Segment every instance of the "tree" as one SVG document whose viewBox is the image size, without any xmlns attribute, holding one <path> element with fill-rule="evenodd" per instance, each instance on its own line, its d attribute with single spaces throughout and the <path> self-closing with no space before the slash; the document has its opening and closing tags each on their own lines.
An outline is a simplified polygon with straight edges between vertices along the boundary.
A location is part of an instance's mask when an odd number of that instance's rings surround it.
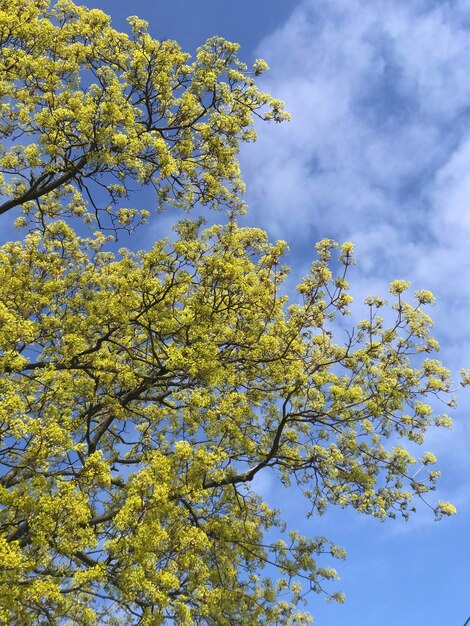
<svg viewBox="0 0 470 626">
<path fill-rule="evenodd" d="M 258 92 L 249 78 L 236 78 L 244 84 L 227 90 L 218 79 L 227 69 L 227 51 L 233 45 L 217 40 L 211 63 L 221 68 L 210 88 L 227 98 L 208 105 L 200 119 L 189 115 L 191 132 L 181 122 L 185 93 L 200 93 L 200 107 L 208 93 L 196 77 L 209 48 L 204 48 L 192 70 L 174 71 L 175 43 L 156 44 L 134 19 L 135 41 L 114 32 L 103 14 L 60 1 L 50 13 L 45 2 L 16 1 L 2 6 L 4 82 L 6 138 L 21 137 L 25 145 L 4 148 L 3 167 L 7 172 L 4 207 L 22 206 L 31 229 L 22 242 L 8 242 L 0 248 L 0 623 L 22 626 L 41 624 L 247 624 L 306 624 L 311 618 L 297 608 L 308 591 L 331 593 L 327 582 L 337 577 L 334 568 L 322 565 L 323 553 L 342 558 L 344 551 L 321 537 L 305 537 L 284 526 L 281 514 L 271 509 L 250 485 L 258 474 L 270 471 L 284 486 L 297 485 L 311 503 L 311 513 L 321 514 L 330 503 L 382 518 L 413 511 L 413 497 L 423 498 L 438 479 L 434 455 L 426 451 L 418 461 L 396 439 L 420 444 L 428 425 L 449 426 L 448 416 L 433 416 L 426 399 L 450 391 L 449 371 L 426 355 L 439 347 L 430 335 L 431 321 L 423 309 L 434 300 L 428 291 L 415 292 L 415 304 L 404 302 L 405 281 L 391 283 L 395 321 L 386 325 L 378 313 L 387 303 L 376 297 L 367 298 L 368 317 L 340 344 L 332 339 L 351 302 L 345 275 L 353 262 L 353 245 L 345 243 L 334 261 L 335 242 L 321 240 L 309 275 L 298 284 L 298 298 L 290 306 L 283 291 L 285 242 L 269 243 L 263 230 L 238 227 L 232 209 L 239 205 L 236 143 L 245 136 L 252 112 L 267 102 L 282 116 L 280 105 Z M 164 111 L 172 132 L 175 114 L 180 121 L 173 140 L 163 133 L 162 153 L 176 160 L 182 194 L 174 199 L 190 206 L 195 199 L 210 203 L 229 202 L 232 214 L 227 223 L 203 230 L 201 221 L 180 221 L 175 240 L 158 240 L 148 252 L 112 251 L 113 235 L 79 236 L 62 217 L 80 213 L 89 180 L 105 184 L 107 174 L 154 185 L 168 198 L 163 156 L 147 167 L 147 152 L 141 147 L 155 135 L 141 127 L 138 113 L 125 128 L 119 120 L 101 124 L 99 110 L 110 83 L 80 91 L 74 58 L 85 65 L 85 76 L 110 76 L 119 93 L 134 93 L 126 74 L 141 48 L 160 53 L 149 74 L 156 78 L 160 62 L 176 94 Z M 35 116 L 43 119 L 44 78 L 39 73 L 50 62 L 65 66 L 44 126 L 27 126 Z M 89 119 L 97 131 L 63 116 L 61 102 L 74 92 L 78 102 L 91 100 Z M 106 128 L 122 129 L 127 144 L 142 141 L 138 148 L 113 150 Z M 35 79 L 12 77 L 13 68 L 26 65 L 35 58 Z M 159 86 L 135 106 L 160 107 Z M 437 516 L 456 512 L 450 503 L 440 502 L 434 507 Z M 109 208 L 110 227 L 118 227 L 123 215 Z M 29 122 L 17 106 L 24 94 Z M 219 155 L 225 154 L 227 167 L 216 172 Z M 29 149 L 24 139 L 32 137 L 37 148 Z M 184 152 L 185 141 L 194 141 L 190 151 Z M 120 60 L 116 71 L 111 50 Z"/>
</svg>

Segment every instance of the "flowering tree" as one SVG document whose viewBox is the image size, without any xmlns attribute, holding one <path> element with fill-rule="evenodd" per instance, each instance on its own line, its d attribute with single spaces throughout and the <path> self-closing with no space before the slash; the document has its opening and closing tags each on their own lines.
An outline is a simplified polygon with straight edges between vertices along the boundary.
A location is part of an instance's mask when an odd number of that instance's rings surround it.
<svg viewBox="0 0 470 626">
<path fill-rule="evenodd" d="M 306 624 L 312 618 L 301 610 L 301 601 L 309 591 L 330 593 L 328 582 L 337 576 L 320 555 L 343 556 L 343 551 L 322 537 L 306 537 L 289 528 L 250 485 L 256 476 L 270 471 L 284 485 L 298 485 L 316 514 L 332 503 L 382 518 L 410 514 L 414 497 L 423 498 L 439 478 L 430 451 L 415 459 L 397 440 L 421 443 L 428 425 L 449 426 L 448 416 L 434 416 L 426 398 L 450 391 L 449 371 L 427 355 L 437 349 L 424 308 L 434 300 L 428 291 L 416 292 L 413 304 L 404 301 L 405 281 L 391 283 L 395 321 L 386 326 L 378 313 L 387 303 L 377 297 L 366 300 L 367 317 L 342 341 L 333 339 L 336 317 L 346 315 L 350 301 L 346 274 L 353 262 L 353 245 L 345 243 L 334 260 L 335 242 L 321 240 L 310 273 L 298 284 L 298 297 L 290 306 L 283 292 L 285 242 L 269 243 L 263 230 L 239 227 L 234 218 L 241 185 L 236 157 L 238 142 L 253 139 L 252 114 L 283 119 L 282 104 L 259 92 L 235 56 L 236 45 L 211 39 L 192 64 L 173 42 L 154 42 L 138 19 L 132 19 L 133 38 L 114 31 L 104 14 L 60 1 L 51 10 L 43 0 L 0 1 L 2 52 L 3 212 L 20 205 L 30 230 L 22 242 L 5 242 L 0 251 L 0 624 L 24 626 L 42 624 L 218 624 Z M 135 225 L 136 212 L 118 207 L 132 183 L 153 184 L 162 203 L 230 205 L 228 224 L 202 230 L 200 221 L 180 221 L 175 240 L 160 240 L 145 252 L 114 251 L 104 229 Z M 103 225 L 92 237 L 79 236 L 64 219 L 78 214 Z M 97 205 L 100 185 L 106 185 L 110 201 L 104 208 Z M 450 503 L 432 505 L 437 516 L 456 512 Z"/>
</svg>

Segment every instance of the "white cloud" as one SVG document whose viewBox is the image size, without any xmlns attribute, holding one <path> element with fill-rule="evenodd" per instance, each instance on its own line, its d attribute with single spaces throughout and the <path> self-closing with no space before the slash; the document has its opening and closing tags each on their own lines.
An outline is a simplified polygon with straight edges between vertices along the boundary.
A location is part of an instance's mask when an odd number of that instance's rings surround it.
<svg viewBox="0 0 470 626">
<path fill-rule="evenodd" d="M 461 135 L 470 95 L 470 81 L 466 80 L 469 37 L 453 13 L 440 6 L 428 12 L 423 11 L 423 2 L 345 2 L 328 0 L 302 3 L 288 23 L 262 43 L 258 52 L 267 58 L 273 68 L 265 83 L 266 88 L 287 102 L 294 120 L 280 128 L 262 128 L 259 149 L 244 151 L 244 162 L 249 184 L 252 209 L 266 218 L 274 230 L 302 239 L 328 231 L 344 236 L 363 233 L 366 238 L 382 237 L 384 225 L 392 226 L 403 243 L 414 238 L 419 227 L 426 232 L 429 226 L 425 210 L 436 172 L 445 164 Z"/>
</svg>

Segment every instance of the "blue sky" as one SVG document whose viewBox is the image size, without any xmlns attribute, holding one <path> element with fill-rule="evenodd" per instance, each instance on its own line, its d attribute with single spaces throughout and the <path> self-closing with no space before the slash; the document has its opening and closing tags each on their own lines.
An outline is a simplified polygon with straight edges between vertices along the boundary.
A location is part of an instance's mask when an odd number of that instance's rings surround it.
<svg viewBox="0 0 470 626">
<path fill-rule="evenodd" d="M 241 43 L 241 55 L 247 62 L 262 56 L 272 67 L 261 86 L 285 101 L 294 119 L 288 124 L 260 127 L 258 144 L 243 147 L 241 155 L 250 212 L 246 220 L 289 242 L 291 249 L 289 260 L 295 275 L 303 275 L 312 256 L 314 243 L 325 236 L 355 242 L 359 261 L 351 277 L 352 291 L 359 301 L 369 293 L 384 293 L 393 278 L 407 278 L 416 289 L 430 288 L 439 300 L 433 311 L 442 359 L 456 374 L 461 367 L 470 367 L 470 242 L 470 2 L 466 0 L 298 0 L 198 0 L 133 0 L 85 0 L 87 6 L 100 8 L 111 14 L 117 27 L 124 27 L 124 17 L 131 13 L 149 20 L 153 36 L 177 39 L 190 53 L 209 36 L 216 34 Z M 324 535 L 347 548 L 348 560 L 338 564 L 341 581 L 338 586 L 348 595 L 344 606 L 327 605 L 321 597 L 313 597 L 309 605 L 317 626 L 462 626 L 470 613 L 470 500 L 469 496 L 470 454 L 469 393 L 461 393 L 453 431 L 430 432 L 424 448 L 436 452 L 443 475 L 437 496 L 455 503 L 459 515 L 436 524 L 429 510 L 422 510 L 408 523 L 379 522 L 348 511 L 332 510 L 320 519 L 303 519 L 303 503 L 288 493 L 287 518 L 304 532 Z M 257 486 L 269 500 L 285 506 L 287 496 L 268 478 Z M 150 225 L 145 238 L 148 242 L 163 235 L 162 229 L 177 218 L 173 214 Z"/>
</svg>

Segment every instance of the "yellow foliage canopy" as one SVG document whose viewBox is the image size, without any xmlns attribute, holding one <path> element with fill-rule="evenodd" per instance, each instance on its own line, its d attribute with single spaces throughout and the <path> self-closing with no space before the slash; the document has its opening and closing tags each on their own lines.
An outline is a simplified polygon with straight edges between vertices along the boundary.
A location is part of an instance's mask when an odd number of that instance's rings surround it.
<svg viewBox="0 0 470 626">
<path fill-rule="evenodd" d="M 386 303 L 373 298 L 369 303 L 371 314 L 344 346 L 334 344 L 329 330 L 336 314 L 344 314 L 350 301 L 344 271 L 335 279 L 328 265 L 334 243 L 326 239 L 318 245 L 319 258 L 298 288 L 303 302 L 289 306 L 279 291 L 287 270 L 279 264 L 286 244 L 269 245 L 262 230 L 239 228 L 234 222 L 199 233 L 199 223 L 180 222 L 176 242 L 158 241 L 149 252 L 133 254 L 123 248 L 117 257 L 106 251 L 106 239 L 99 233 L 92 239 L 80 239 L 66 223 L 54 222 L 43 234 L 29 234 L 23 243 L 9 243 L 0 248 L 0 360 L 1 380 L 0 521 L 3 561 L 0 583 L 4 623 L 37 624 L 38 615 L 79 624 L 136 623 L 283 624 L 308 622 L 308 616 L 294 610 L 303 592 L 323 590 L 323 581 L 336 577 L 334 569 L 318 565 L 315 557 L 325 551 L 341 557 L 341 551 L 323 538 L 310 539 L 291 533 L 287 541 L 267 542 L 265 532 L 283 522 L 250 487 L 251 480 L 262 471 L 274 472 L 284 484 L 297 483 L 320 514 L 330 502 L 382 518 L 408 512 L 413 494 L 421 496 L 433 486 L 439 472 L 420 472 L 419 483 L 409 470 L 417 461 L 402 447 L 386 446 L 391 434 L 419 443 L 433 416 L 423 397 L 449 390 L 449 373 L 437 360 L 425 359 L 420 368 L 410 365 L 410 356 L 436 348 L 429 334 L 430 320 L 421 308 L 422 293 L 415 305 L 405 304 L 395 283 L 397 323 L 385 329 L 376 311 Z M 277 583 L 254 574 L 270 563 L 283 574 Z M 339 258 L 344 270 L 352 263 L 352 247 L 346 243 Z M 428 452 L 421 464 L 432 465 L 436 458 Z"/>
<path fill-rule="evenodd" d="M 285 242 L 270 245 L 263 230 L 238 227 L 234 217 L 243 209 L 238 154 L 240 141 L 254 141 L 253 116 L 280 121 L 287 118 L 282 103 L 259 91 L 253 79 L 267 68 L 258 60 L 250 71 L 236 57 L 238 45 L 216 38 L 210 39 L 192 60 L 172 41 L 154 41 L 139 18 L 130 18 L 131 35 L 116 32 L 105 14 L 64 0 L 0 0 L 0 214 L 20 206 L 29 231 L 24 240 L 0 246 L 0 624 L 7 626 L 204 624 L 221 626 L 298 625 L 312 621 L 298 606 L 309 591 L 330 593 L 326 583 L 337 576 L 320 555 L 343 557 L 343 551 L 322 537 L 305 537 L 290 529 L 251 487 L 254 477 L 268 471 L 284 485 L 296 484 L 310 501 L 312 513 L 322 513 L 329 504 L 348 506 L 379 518 L 410 514 L 413 497 L 424 498 L 439 477 L 431 451 L 417 461 L 405 447 L 391 445 L 390 438 L 421 443 L 428 425 L 449 426 L 448 416 L 434 416 L 426 399 L 450 391 L 449 373 L 436 359 L 420 358 L 438 348 L 430 334 L 431 320 L 423 309 L 434 300 L 428 291 L 416 292 L 413 305 L 403 299 L 409 283 L 396 280 L 391 286 L 395 322 L 386 326 L 378 313 L 386 301 L 376 297 L 367 298 L 368 316 L 339 344 L 333 340 L 336 318 L 347 313 L 350 302 L 346 273 L 352 262 L 353 245 L 346 242 L 332 263 L 336 243 L 325 239 L 317 245 L 318 256 L 291 305 L 283 294 Z M 175 241 L 161 240 L 145 252 L 117 251 L 104 229 L 132 228 L 148 214 L 125 205 L 132 187 L 153 185 L 159 205 L 229 207 L 229 223 L 202 231 L 200 222 L 180 221 Z M 101 229 L 88 239 L 78 236 L 69 223 L 75 215 Z M 439 500 L 435 515 L 453 515 L 454 506 Z"/>
</svg>

